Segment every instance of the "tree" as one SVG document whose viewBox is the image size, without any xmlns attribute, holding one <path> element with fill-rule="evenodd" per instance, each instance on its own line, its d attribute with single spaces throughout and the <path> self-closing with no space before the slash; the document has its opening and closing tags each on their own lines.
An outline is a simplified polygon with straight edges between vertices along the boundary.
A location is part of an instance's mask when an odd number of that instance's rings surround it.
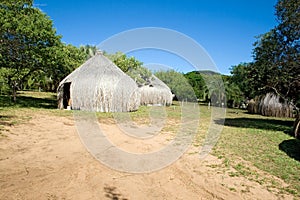
<svg viewBox="0 0 300 200">
<path fill-rule="evenodd" d="M 170 71 L 159 71 L 155 73 L 155 77 L 156 76 L 161 80 L 171 89 L 172 93 L 176 96 L 179 101 L 189 101 L 193 102 L 197 101 L 197 98 L 194 91 L 192 86 L 190 85 L 188 81 L 184 76 L 184 75 L 180 73 L 173 70 L 168 70 Z"/>
<path fill-rule="evenodd" d="M 288 101 L 292 105 L 293 105 L 297 114 L 297 119 L 295 123 L 294 130 L 296 136 L 300 137 L 299 128 L 299 119 L 300 117 L 299 112 L 300 98 L 299 94 L 300 86 L 300 21 L 300 1 L 296 0 L 279 0 L 276 5 L 276 16 L 279 23 L 277 26 L 267 33 L 260 36 L 255 44 L 254 52 L 254 61 L 249 70 L 249 82 L 253 90 L 257 91 L 259 93 L 263 93 L 272 92 L 278 95 L 283 99 Z"/>
<path fill-rule="evenodd" d="M 86 54 L 76 47 L 72 45 L 60 44 L 62 45 L 57 46 L 55 51 L 52 52 L 51 57 L 53 57 L 52 62 L 48 64 L 47 68 L 42 68 L 44 69 L 37 70 L 29 75 L 26 81 L 23 82 L 21 89 L 41 89 L 45 91 L 55 92 L 61 80 L 81 65 L 86 61 Z"/>
<path fill-rule="evenodd" d="M 223 75 L 222 74 L 222 78 L 224 85 L 226 95 L 227 105 L 229 107 L 234 107 L 239 106 L 239 105 L 244 99 L 244 95 L 240 88 L 238 84 L 236 84 L 233 80 L 233 76 Z"/>
<path fill-rule="evenodd" d="M 221 75 L 216 73 L 207 73 L 202 75 L 205 81 L 207 90 L 206 89 L 207 96 L 212 104 L 212 105 L 217 106 L 221 106 L 226 103 L 226 94 L 223 81 Z"/>
<path fill-rule="evenodd" d="M 187 79 L 189 83 L 192 87 L 194 91 L 197 98 L 200 99 L 205 99 L 205 97 L 206 85 L 201 73 L 202 72 L 197 71 L 193 71 L 185 74 L 184 77 L 187 78 Z"/>
<path fill-rule="evenodd" d="M 52 20 L 38 9 L 32 7 L 33 0 L 2 0 L 0 6 L 0 67 L 6 69 L 5 77 L 8 84 L 12 89 L 14 101 L 16 101 L 16 91 L 21 88 L 23 83 L 29 76 L 38 71 L 46 69 L 50 63 L 54 62 L 55 57 L 52 56 L 58 48 L 56 48 L 60 43 L 60 36 L 56 35 L 56 31 L 53 27 Z"/>
<path fill-rule="evenodd" d="M 117 66 L 124 72 L 132 78 L 139 86 L 146 85 L 150 84 L 150 80 L 152 75 L 151 71 L 146 68 L 142 66 L 144 64 L 133 57 L 129 57 L 122 53 L 123 52 L 118 52 L 114 54 L 108 54 L 104 52 L 104 55 L 107 57 Z"/>
<path fill-rule="evenodd" d="M 151 82 L 152 75 L 151 71 L 146 68 L 142 66 L 138 66 L 134 69 L 130 69 L 125 73 L 128 75 L 136 82 L 138 86 L 149 85 Z"/>
<path fill-rule="evenodd" d="M 80 46 L 80 48 L 79 48 L 82 53 L 86 54 L 86 60 L 90 58 L 96 54 L 99 50 L 96 46 L 90 45 L 83 45 L 85 46 Z"/>
<path fill-rule="evenodd" d="M 51 65 L 42 72 L 45 72 L 40 75 L 47 78 L 45 79 L 49 81 L 44 85 L 45 90 L 50 91 L 56 91 L 57 88 L 61 80 L 64 78 L 81 65 L 86 61 L 86 54 L 79 49 L 81 48 L 78 48 L 72 45 L 68 44 L 69 45 L 63 44 L 58 46 L 56 50 L 52 55 L 53 58 L 56 58 L 52 61 Z"/>
<path fill-rule="evenodd" d="M 129 57 L 125 55 L 125 54 L 121 52 L 117 52 L 114 54 L 108 54 L 104 52 L 104 55 L 107 57 L 117 65 L 122 71 L 126 73 L 130 70 L 134 70 L 138 68 L 136 67 L 141 67 L 143 63 L 139 61 L 133 57 Z"/>
<path fill-rule="evenodd" d="M 252 98 L 255 96 L 254 92 L 250 86 L 248 79 L 249 68 L 251 64 L 252 63 L 241 63 L 237 65 L 231 67 L 230 71 L 232 75 L 230 79 L 230 83 L 236 85 L 240 90 L 246 98 Z"/>
</svg>

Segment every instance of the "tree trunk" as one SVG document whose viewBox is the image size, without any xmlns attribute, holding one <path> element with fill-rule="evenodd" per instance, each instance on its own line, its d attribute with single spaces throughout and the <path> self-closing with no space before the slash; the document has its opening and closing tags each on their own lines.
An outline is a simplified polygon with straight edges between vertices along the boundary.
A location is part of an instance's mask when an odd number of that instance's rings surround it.
<svg viewBox="0 0 300 200">
<path fill-rule="evenodd" d="M 14 82 L 13 85 L 13 100 L 16 104 L 17 93 L 17 89 L 16 82 Z"/>
<path fill-rule="evenodd" d="M 300 139 L 300 112 L 298 112 L 296 118 L 295 123 L 294 121 L 294 125 L 293 132 L 296 138 Z"/>
</svg>

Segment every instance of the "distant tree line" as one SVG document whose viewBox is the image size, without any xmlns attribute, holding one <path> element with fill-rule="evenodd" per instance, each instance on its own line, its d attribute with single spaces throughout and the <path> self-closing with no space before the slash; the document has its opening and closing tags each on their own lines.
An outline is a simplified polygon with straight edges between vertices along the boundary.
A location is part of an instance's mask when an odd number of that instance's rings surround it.
<svg viewBox="0 0 300 200">
<path fill-rule="evenodd" d="M 244 96 L 240 88 L 236 84 L 232 82 L 232 76 L 222 75 L 212 71 L 194 71 L 186 73 L 180 73 L 173 70 L 167 71 L 160 71 L 155 73 L 155 75 L 167 84 L 171 89 L 174 94 L 179 98 L 178 100 L 200 101 L 208 103 L 213 99 L 215 106 L 221 106 L 238 107 L 243 100 L 244 100 Z"/>
</svg>

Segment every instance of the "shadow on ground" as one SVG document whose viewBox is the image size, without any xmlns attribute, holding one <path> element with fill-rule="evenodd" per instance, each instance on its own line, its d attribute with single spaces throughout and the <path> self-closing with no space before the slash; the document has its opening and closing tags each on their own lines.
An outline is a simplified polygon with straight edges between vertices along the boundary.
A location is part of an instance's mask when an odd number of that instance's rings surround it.
<svg viewBox="0 0 300 200">
<path fill-rule="evenodd" d="M 296 139 L 288 139 L 290 140 L 286 140 L 279 144 L 279 149 L 284 152 L 290 157 L 298 161 L 300 161 L 300 140 Z"/>
<path fill-rule="evenodd" d="M 267 130 L 278 131 L 282 131 L 286 132 L 290 131 L 293 126 L 293 121 L 284 120 L 280 119 L 269 119 L 249 118 L 245 118 L 241 117 L 243 118 L 229 118 L 225 119 L 225 121 L 224 125 L 227 126 L 237 127 L 246 128 L 251 128 Z M 220 120 L 215 120 L 216 123 L 222 125 L 223 123 L 223 119 L 218 119 Z"/>
<path fill-rule="evenodd" d="M 105 195 L 108 199 L 115 200 L 127 200 L 129 199 L 123 197 L 121 196 L 123 195 L 118 192 L 116 187 L 112 186 L 106 186 L 105 188 L 104 186 Z"/>
<path fill-rule="evenodd" d="M 38 108 L 53 109 L 57 108 L 57 105 L 56 96 L 51 96 L 51 98 L 41 98 L 26 96 L 19 96 L 18 95 L 16 103 L 15 101 L 14 103 L 10 96 L 6 96 L 2 95 L 0 97 L 1 106 L 4 107 L 11 107 L 30 108 Z"/>
<path fill-rule="evenodd" d="M 14 124 L 10 121 L 16 116 L 8 115 L 0 115 L 0 127 L 1 125 L 4 126 L 11 126 Z M 1 131 L 1 127 L 0 129 Z"/>
</svg>

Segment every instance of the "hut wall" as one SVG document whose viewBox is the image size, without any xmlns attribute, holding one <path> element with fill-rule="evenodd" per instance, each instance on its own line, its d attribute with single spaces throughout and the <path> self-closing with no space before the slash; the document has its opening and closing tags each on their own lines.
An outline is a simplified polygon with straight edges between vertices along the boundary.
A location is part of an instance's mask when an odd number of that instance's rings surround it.
<svg viewBox="0 0 300 200">
<path fill-rule="evenodd" d="M 173 95 L 170 89 L 164 82 L 159 79 L 154 75 L 152 75 L 151 80 L 149 85 L 146 85 L 139 87 L 139 90 L 141 94 L 141 105 L 149 105 L 147 104 L 156 105 L 162 105 L 167 106 L 172 104 L 173 96 Z"/>
<path fill-rule="evenodd" d="M 173 97 L 171 91 L 165 88 L 153 86 L 153 87 L 147 85 L 139 88 L 141 95 L 141 105 L 145 105 L 152 104 L 152 105 L 159 104 L 166 106 L 171 105 Z"/>
<path fill-rule="evenodd" d="M 247 108 L 249 113 L 258 114 L 265 115 L 263 116 L 282 117 L 286 117 L 290 118 L 295 117 L 294 111 L 292 106 L 290 105 L 285 101 L 280 102 L 280 97 L 277 95 L 271 93 L 267 93 L 267 94 L 263 96 L 257 97 L 254 99 L 250 100 L 250 101 Z"/>
</svg>

